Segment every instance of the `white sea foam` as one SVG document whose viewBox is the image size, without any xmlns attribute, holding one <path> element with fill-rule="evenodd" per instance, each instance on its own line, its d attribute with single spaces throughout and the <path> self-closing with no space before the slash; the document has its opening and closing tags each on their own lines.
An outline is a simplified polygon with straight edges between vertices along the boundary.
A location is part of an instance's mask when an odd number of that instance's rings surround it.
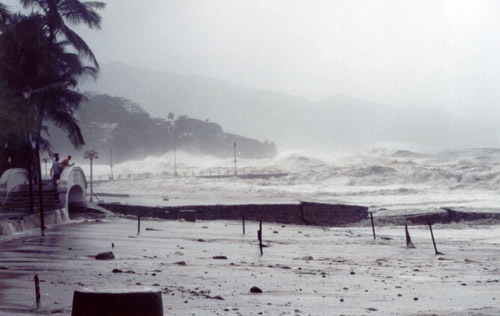
<svg viewBox="0 0 500 316">
<path fill-rule="evenodd" d="M 172 151 L 159 157 L 149 157 L 143 160 L 118 164 L 113 167 L 114 179 L 121 177 L 121 181 L 104 182 L 96 184 L 96 192 L 129 193 L 141 203 L 149 204 L 198 203 L 253 202 L 258 201 L 277 202 L 302 200 L 359 204 L 369 206 L 375 209 L 425 209 L 450 206 L 481 208 L 496 208 L 500 201 L 497 193 L 500 187 L 500 150 L 488 148 L 463 150 L 450 150 L 435 152 L 419 152 L 406 149 L 371 147 L 359 153 L 326 153 L 316 155 L 309 152 L 289 151 L 281 153 L 272 159 L 250 160 L 238 159 L 236 165 L 238 175 L 255 174 L 287 173 L 284 177 L 250 179 L 213 177 L 217 175 L 233 175 L 235 170 L 234 159 L 223 159 L 206 156 L 200 157 L 177 151 L 175 164 Z M 110 166 L 96 165 L 94 179 L 106 179 L 110 173 Z M 169 196 L 168 201 L 162 201 L 157 196 Z M 206 179 L 199 176 L 214 176 Z M 173 176 L 176 169 L 178 177 Z"/>
</svg>

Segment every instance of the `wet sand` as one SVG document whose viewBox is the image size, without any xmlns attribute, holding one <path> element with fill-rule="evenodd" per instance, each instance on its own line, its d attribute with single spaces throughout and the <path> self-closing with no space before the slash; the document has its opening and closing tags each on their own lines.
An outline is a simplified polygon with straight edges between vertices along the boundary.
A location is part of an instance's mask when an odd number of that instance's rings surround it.
<svg viewBox="0 0 500 316">
<path fill-rule="evenodd" d="M 0 243 L 0 315 L 35 315 L 52 314 L 67 315 L 71 313 L 73 291 L 84 288 L 135 287 L 151 287 L 163 291 L 164 315 L 453 315 L 500 315 L 500 226 L 467 223 L 433 226 L 438 249 L 443 255 L 435 254 L 428 226 L 411 226 L 410 233 L 416 249 L 406 249 L 404 227 L 379 227 L 374 241 L 370 226 L 331 228 L 264 223 L 263 238 L 267 246 L 262 257 L 257 242 L 258 222 L 247 222 L 245 236 L 240 221 L 187 222 L 142 220 L 140 235 L 137 235 L 137 220 L 114 217 L 98 221 L 77 222 L 49 229 L 44 237 L 32 235 Z M 33 277 L 37 273 L 41 280 L 41 307 L 36 309 Z M 95 254 L 112 250 L 116 258 L 108 261 L 95 260 Z M 264 292 L 256 295 L 249 291 L 254 285 Z"/>
</svg>

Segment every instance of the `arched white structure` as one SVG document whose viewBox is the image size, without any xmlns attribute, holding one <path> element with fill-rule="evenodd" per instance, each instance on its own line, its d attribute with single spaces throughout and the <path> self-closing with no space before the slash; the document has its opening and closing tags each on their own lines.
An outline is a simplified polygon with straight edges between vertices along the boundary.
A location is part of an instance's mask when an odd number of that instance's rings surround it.
<svg viewBox="0 0 500 316">
<path fill-rule="evenodd" d="M 14 168 L 6 170 L 1 176 L 0 179 L 0 202 L 7 198 L 10 192 L 15 192 L 25 190 L 29 184 L 29 179 L 28 170 L 21 168 Z"/>
<path fill-rule="evenodd" d="M 76 165 L 72 167 L 68 167 L 64 169 L 61 175 L 57 188 L 59 195 L 59 200 L 63 203 L 65 208 L 69 211 L 68 203 L 85 202 L 86 198 L 86 194 L 87 182 L 85 175 L 82 169 Z"/>
</svg>

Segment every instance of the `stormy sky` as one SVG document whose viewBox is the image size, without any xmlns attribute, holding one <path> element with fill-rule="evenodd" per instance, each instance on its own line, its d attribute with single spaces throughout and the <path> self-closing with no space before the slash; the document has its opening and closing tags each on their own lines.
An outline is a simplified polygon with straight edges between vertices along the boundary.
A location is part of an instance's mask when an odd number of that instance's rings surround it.
<svg viewBox="0 0 500 316">
<path fill-rule="evenodd" d="M 395 106 L 437 106 L 465 116 L 489 119 L 489 124 L 500 118 L 500 91 L 497 87 L 500 79 L 500 1 L 430 0 L 358 0 L 354 1 L 318 0 L 143 0 L 106 0 L 107 7 L 103 12 L 103 29 L 98 32 L 77 28 L 95 52 L 101 63 L 120 61 L 127 64 L 179 73 L 192 74 L 222 79 L 249 87 L 284 92 L 316 100 L 339 94 Z M 2 2 L 16 8 L 17 0 L 6 0 Z"/>
</svg>

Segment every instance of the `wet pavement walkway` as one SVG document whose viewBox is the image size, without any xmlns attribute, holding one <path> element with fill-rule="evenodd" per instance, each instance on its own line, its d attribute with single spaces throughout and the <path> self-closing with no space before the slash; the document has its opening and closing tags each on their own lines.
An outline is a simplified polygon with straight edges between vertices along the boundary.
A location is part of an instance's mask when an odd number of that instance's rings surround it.
<svg viewBox="0 0 500 316">
<path fill-rule="evenodd" d="M 406 249 L 403 227 L 381 227 L 377 240 L 372 239 L 371 227 L 325 228 L 265 223 L 263 228 L 264 252 L 262 257 L 256 240 L 258 223 L 248 222 L 244 236 L 240 222 L 230 221 L 191 222 L 143 220 L 139 236 L 137 220 L 113 217 L 102 220 L 91 220 L 72 223 L 49 229 L 45 236 L 29 235 L 0 243 L 0 315 L 70 315 L 74 290 L 86 288 L 150 287 L 163 292 L 164 315 L 461 315 L 500 315 L 499 225 L 477 227 L 470 225 L 436 226 L 434 230 L 439 250 L 446 255 L 435 256 L 427 227 L 411 227 L 412 239 L 417 249 Z M 34 274 L 40 275 L 41 306 L 36 308 Z M 95 261 L 96 254 L 112 250 L 115 260 Z M 254 286 L 261 288 L 264 293 L 254 294 L 249 291 Z"/>
</svg>

